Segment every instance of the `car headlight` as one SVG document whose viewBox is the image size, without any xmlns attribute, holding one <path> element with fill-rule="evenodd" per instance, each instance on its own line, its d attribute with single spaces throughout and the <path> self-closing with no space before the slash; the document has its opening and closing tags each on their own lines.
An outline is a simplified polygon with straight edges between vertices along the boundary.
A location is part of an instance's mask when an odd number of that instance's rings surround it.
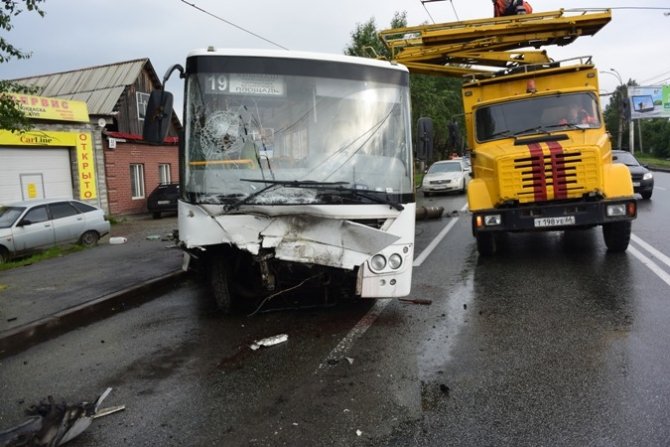
<svg viewBox="0 0 670 447">
<path fill-rule="evenodd" d="M 648 172 L 644 174 L 642 178 L 644 180 L 649 180 L 653 178 L 653 174 L 650 172 Z"/>
</svg>

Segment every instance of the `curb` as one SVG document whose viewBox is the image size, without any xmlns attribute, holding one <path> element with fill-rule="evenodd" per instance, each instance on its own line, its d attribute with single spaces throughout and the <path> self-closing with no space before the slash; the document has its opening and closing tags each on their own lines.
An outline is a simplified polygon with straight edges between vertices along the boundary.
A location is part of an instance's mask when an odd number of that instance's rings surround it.
<svg viewBox="0 0 670 447">
<path fill-rule="evenodd" d="M 66 309 L 51 315 L 15 328 L 0 333 L 0 359 L 16 354 L 39 343 L 63 334 L 71 330 L 120 312 L 155 299 L 165 290 L 172 287 L 178 282 L 184 279 L 188 273 L 180 269 L 158 277 Z"/>
</svg>

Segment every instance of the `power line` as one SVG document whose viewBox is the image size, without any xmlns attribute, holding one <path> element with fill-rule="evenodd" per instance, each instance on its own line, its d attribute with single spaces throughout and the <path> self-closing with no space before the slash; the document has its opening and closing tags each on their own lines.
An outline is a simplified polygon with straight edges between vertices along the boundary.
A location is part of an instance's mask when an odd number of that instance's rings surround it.
<svg viewBox="0 0 670 447">
<path fill-rule="evenodd" d="M 199 7 L 193 3 L 189 3 L 184 0 L 179 0 L 182 2 L 202 12 L 223 22 L 262 40 L 278 47 L 285 50 L 289 49 L 285 47 L 244 28 L 205 10 L 205 9 Z"/>
</svg>

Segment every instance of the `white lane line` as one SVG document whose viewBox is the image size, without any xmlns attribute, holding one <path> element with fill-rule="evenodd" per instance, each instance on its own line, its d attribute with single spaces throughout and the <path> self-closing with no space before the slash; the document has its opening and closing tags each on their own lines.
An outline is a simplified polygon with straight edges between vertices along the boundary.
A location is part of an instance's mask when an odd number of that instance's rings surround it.
<svg viewBox="0 0 670 447">
<path fill-rule="evenodd" d="M 648 258 L 635 248 L 629 245 L 627 251 L 634 256 L 644 264 L 663 281 L 670 286 L 670 275 L 650 259 Z"/>
<path fill-rule="evenodd" d="M 659 186 L 655 186 L 655 188 L 660 190 L 665 191 L 667 190 L 667 188 Z"/>
<path fill-rule="evenodd" d="M 413 267 L 419 267 L 432 252 L 442 240 L 451 229 L 452 229 L 459 219 L 459 217 L 455 217 L 457 218 L 452 218 L 448 224 L 436 237 L 422 252 L 418 257 L 414 259 Z M 461 212 L 467 210 L 467 202 L 460 210 Z"/>
<path fill-rule="evenodd" d="M 634 234 L 631 234 L 631 240 L 632 240 L 646 250 L 652 255 L 659 260 L 665 264 L 670 267 L 670 257 L 667 256 Z"/>
<path fill-rule="evenodd" d="M 355 341 L 363 335 L 372 325 L 381 314 L 385 308 L 392 300 L 390 299 L 378 299 L 374 305 L 356 324 L 349 332 L 328 355 L 325 360 L 320 363 L 315 374 L 327 367 L 340 362 L 352 347 Z M 418 267 L 425 260 L 457 222 L 460 218 L 452 218 L 448 224 L 419 256 L 414 260 L 413 267 Z M 464 212 L 467 208 L 467 203 L 459 210 Z"/>
<path fill-rule="evenodd" d="M 369 329 L 392 299 L 378 299 L 374 305 L 357 323 L 349 332 L 328 355 L 325 360 L 320 363 L 314 374 L 325 368 L 342 360 L 353 345 L 355 341 L 359 338 Z"/>
</svg>

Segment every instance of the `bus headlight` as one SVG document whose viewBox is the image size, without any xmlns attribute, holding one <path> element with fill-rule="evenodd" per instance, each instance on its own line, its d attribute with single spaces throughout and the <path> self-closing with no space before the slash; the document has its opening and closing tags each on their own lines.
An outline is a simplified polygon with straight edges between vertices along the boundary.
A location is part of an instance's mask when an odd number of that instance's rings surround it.
<svg viewBox="0 0 670 447">
<path fill-rule="evenodd" d="M 383 270 L 386 266 L 386 259 L 383 255 L 379 254 L 378 254 L 374 256 L 373 256 L 370 261 L 370 266 L 373 271 L 379 271 Z"/>
<path fill-rule="evenodd" d="M 394 254 L 390 256 L 388 261 L 390 268 L 395 270 L 399 268 L 402 264 L 402 257 L 398 254 Z"/>
</svg>

